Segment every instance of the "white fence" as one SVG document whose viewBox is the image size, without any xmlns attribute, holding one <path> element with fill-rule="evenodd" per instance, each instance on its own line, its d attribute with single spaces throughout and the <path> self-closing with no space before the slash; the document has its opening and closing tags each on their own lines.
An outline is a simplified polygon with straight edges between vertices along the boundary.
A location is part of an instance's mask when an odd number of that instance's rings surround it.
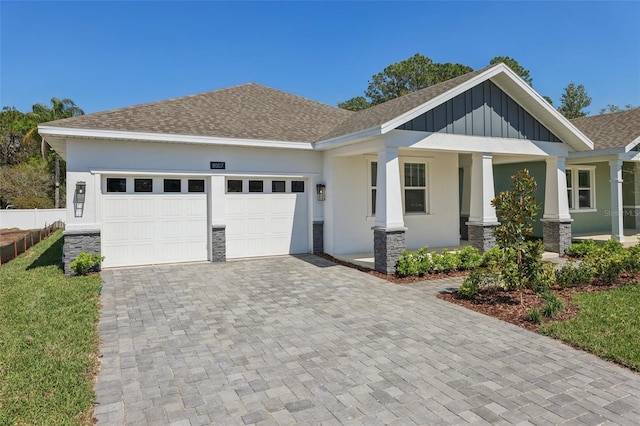
<svg viewBox="0 0 640 426">
<path fill-rule="evenodd" d="M 23 230 L 36 229 L 40 229 L 59 221 L 66 223 L 66 209 L 16 209 L 12 210 L 0 210 L 0 229 L 18 228 Z"/>
</svg>

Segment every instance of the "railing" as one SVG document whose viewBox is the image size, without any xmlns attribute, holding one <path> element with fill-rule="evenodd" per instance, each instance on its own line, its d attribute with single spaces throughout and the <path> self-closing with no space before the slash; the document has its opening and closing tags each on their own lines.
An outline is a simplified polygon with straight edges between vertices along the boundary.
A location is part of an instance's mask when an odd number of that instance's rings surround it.
<svg viewBox="0 0 640 426">
<path fill-rule="evenodd" d="M 1 265 L 13 259 L 24 252 L 29 248 L 51 235 L 54 232 L 59 229 L 64 228 L 65 224 L 61 221 L 57 221 L 52 224 L 39 230 L 29 231 L 21 238 L 3 246 L 0 246 L 0 265 Z"/>
</svg>

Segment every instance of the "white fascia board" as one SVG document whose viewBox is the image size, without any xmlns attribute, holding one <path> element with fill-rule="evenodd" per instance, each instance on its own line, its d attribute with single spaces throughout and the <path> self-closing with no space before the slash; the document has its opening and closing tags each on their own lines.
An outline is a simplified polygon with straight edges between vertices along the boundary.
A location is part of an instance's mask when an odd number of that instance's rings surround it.
<svg viewBox="0 0 640 426">
<path fill-rule="evenodd" d="M 290 142 L 263 140 L 247 139 L 239 139 L 215 137 L 154 133 L 87 129 L 67 128 L 48 126 L 39 126 L 38 128 L 41 135 L 62 136 L 83 138 L 106 139 L 130 140 L 150 142 L 173 143 L 206 144 L 204 145 L 228 145 L 235 146 L 288 149 L 313 150 L 313 143 L 307 142 Z"/>
<path fill-rule="evenodd" d="M 373 138 L 382 134 L 380 127 L 376 126 L 368 129 L 353 133 L 318 142 L 315 143 L 315 150 L 326 150 L 335 148 L 359 142 L 365 140 Z"/>
<path fill-rule="evenodd" d="M 618 156 L 624 154 L 625 152 L 624 148 L 614 148 L 610 149 L 576 152 L 571 152 L 569 155 L 569 159 L 577 158 L 583 159 L 587 159 L 599 157 L 610 156 Z"/>
<path fill-rule="evenodd" d="M 569 153 L 566 145 L 561 143 L 534 141 L 529 140 L 457 135 L 450 134 L 407 131 L 397 131 L 402 132 L 421 133 L 423 137 L 416 142 L 414 137 L 404 138 L 399 134 L 386 139 L 386 146 L 395 146 L 401 148 L 424 149 L 465 153 L 470 153 L 474 152 L 500 154 L 513 155 L 542 156 L 542 157 L 553 156 L 567 157 Z"/>
<path fill-rule="evenodd" d="M 625 146 L 625 152 L 629 152 L 639 144 L 640 144 L 640 137 L 638 137 L 631 142 Z"/>
</svg>

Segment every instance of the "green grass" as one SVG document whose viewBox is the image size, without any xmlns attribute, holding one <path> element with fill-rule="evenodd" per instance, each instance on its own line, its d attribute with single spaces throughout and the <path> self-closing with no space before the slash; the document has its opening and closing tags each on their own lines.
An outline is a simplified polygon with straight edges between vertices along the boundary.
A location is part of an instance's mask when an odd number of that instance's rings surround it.
<svg viewBox="0 0 640 426">
<path fill-rule="evenodd" d="M 580 307 L 580 311 L 577 317 L 564 322 L 549 323 L 540 328 L 540 332 L 562 340 L 574 346 L 590 352 L 602 358 L 610 360 L 640 372 L 640 284 L 633 284 L 613 290 L 593 293 L 579 293 L 574 296 L 574 300 Z"/>
<path fill-rule="evenodd" d="M 53 235 L 10 262 L 0 267 L 0 425 L 27 424 L 91 424 L 94 400 L 93 376 L 97 366 L 98 340 L 97 330 L 100 277 L 96 275 L 81 277 L 66 278 L 61 269 L 62 231 L 57 231 Z"/>
</svg>

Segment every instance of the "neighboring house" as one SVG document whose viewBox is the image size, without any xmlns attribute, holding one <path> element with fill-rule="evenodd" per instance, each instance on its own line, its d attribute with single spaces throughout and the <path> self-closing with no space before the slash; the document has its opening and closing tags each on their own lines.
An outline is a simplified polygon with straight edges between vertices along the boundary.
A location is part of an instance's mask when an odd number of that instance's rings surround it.
<svg viewBox="0 0 640 426">
<path fill-rule="evenodd" d="M 640 108 L 636 109 L 571 120 L 573 124 L 585 134 L 595 145 L 593 151 L 571 153 L 567 161 L 567 182 L 571 213 L 574 220 L 573 229 L 574 234 L 611 234 L 613 238 L 624 241 L 624 228 L 635 230 L 640 229 Z"/>
<path fill-rule="evenodd" d="M 350 112 L 253 83 L 201 94 L 65 119 L 39 125 L 40 135 L 67 160 L 68 216 L 64 249 L 66 266 L 81 250 L 102 253 L 105 267 L 227 259 L 324 251 L 333 255 L 374 252 L 376 270 L 391 274 L 403 248 L 459 246 L 461 230 L 474 246 L 485 249 L 494 244 L 492 230 L 498 222 L 490 201 L 495 197 L 493 166 L 543 161 L 545 168 L 543 231 L 546 248 L 562 252 L 571 240 L 571 219 L 566 195 L 565 160 L 571 153 L 590 151 L 593 143 L 505 65 L 497 64 L 358 112 Z"/>
</svg>

